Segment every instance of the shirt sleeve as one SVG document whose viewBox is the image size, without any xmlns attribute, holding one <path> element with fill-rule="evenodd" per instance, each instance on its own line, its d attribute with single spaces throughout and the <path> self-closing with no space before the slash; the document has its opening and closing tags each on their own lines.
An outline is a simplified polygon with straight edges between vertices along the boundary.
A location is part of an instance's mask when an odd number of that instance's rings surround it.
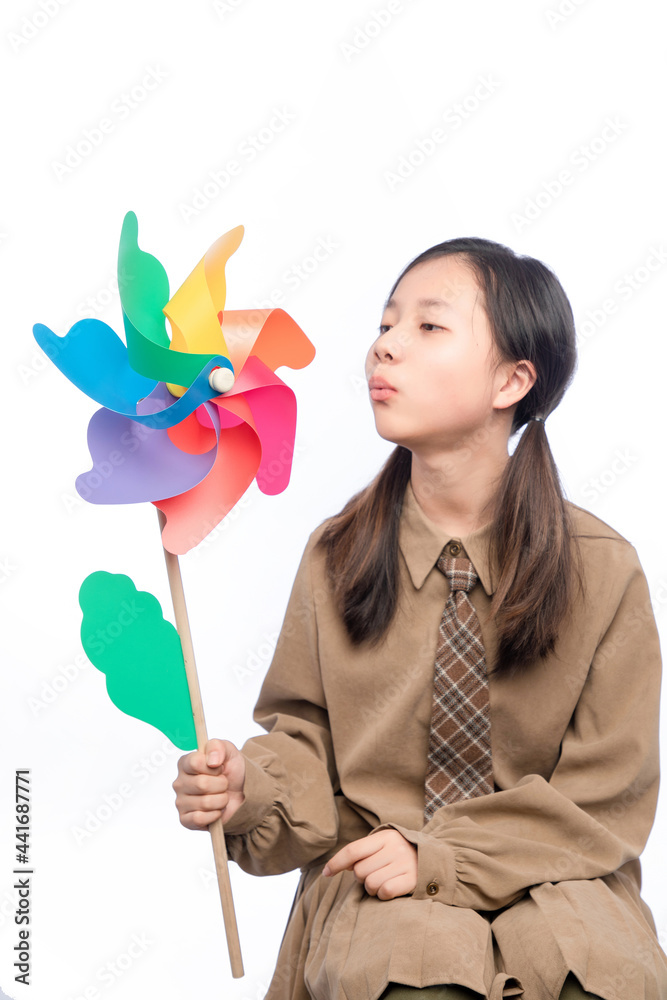
<svg viewBox="0 0 667 1000">
<path fill-rule="evenodd" d="M 310 562 L 319 529 L 310 536 L 294 582 L 274 656 L 261 690 L 254 714 L 255 721 L 267 730 L 267 734 L 249 739 L 242 748 L 246 761 L 245 800 L 225 827 L 229 855 L 245 870 L 256 875 L 279 874 L 307 864 L 333 847 L 338 839 L 338 813 L 334 791 L 337 781 L 328 715 L 319 665 L 316 602 L 318 596 L 312 587 Z"/>
<path fill-rule="evenodd" d="M 610 873 L 641 855 L 653 823 L 659 786 L 658 732 L 661 666 L 659 641 L 646 580 L 633 547 L 623 542 L 623 555 L 608 568 L 616 575 L 601 628 L 603 632 L 561 745 L 560 758 L 549 780 L 537 774 L 526 774 L 511 788 L 441 807 L 420 832 L 387 823 L 418 848 L 418 881 L 413 896 L 479 910 L 493 910 L 517 901 L 531 885 L 568 880 L 593 879 Z"/>
</svg>

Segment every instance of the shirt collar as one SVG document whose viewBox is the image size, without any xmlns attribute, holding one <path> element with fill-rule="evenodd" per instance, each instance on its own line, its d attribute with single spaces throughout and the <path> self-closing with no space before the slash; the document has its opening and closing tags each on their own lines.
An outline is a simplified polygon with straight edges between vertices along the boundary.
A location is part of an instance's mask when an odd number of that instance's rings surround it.
<svg viewBox="0 0 667 1000">
<path fill-rule="evenodd" d="M 405 493 L 399 530 L 399 546 L 404 557 L 415 588 L 420 589 L 428 575 L 435 565 L 444 546 L 454 538 L 461 542 L 477 573 L 480 581 L 487 595 L 491 596 L 496 588 L 497 576 L 495 566 L 491 564 L 488 552 L 491 522 L 465 535 L 452 536 L 426 517 L 415 497 L 411 482 L 409 482 Z"/>
</svg>

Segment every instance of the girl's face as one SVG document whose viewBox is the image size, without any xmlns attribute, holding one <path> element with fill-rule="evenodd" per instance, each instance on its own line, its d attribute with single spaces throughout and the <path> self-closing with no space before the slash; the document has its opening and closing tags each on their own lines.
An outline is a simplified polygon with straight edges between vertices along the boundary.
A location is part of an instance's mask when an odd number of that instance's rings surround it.
<svg viewBox="0 0 667 1000">
<path fill-rule="evenodd" d="M 379 336 L 370 349 L 366 361 L 366 371 L 377 429 L 381 437 L 413 450 L 430 451 L 449 450 L 460 446 L 480 428 L 488 428 L 496 411 L 512 404 L 501 396 L 511 365 L 499 364 L 495 356 L 492 334 L 482 303 L 483 296 L 472 271 L 454 256 L 444 256 L 415 266 L 400 281 L 382 316 Z"/>
</svg>

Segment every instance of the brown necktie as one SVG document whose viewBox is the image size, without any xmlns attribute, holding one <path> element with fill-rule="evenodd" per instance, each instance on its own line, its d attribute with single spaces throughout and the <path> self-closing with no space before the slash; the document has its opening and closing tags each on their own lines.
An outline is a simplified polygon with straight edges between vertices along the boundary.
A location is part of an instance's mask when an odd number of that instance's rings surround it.
<svg viewBox="0 0 667 1000">
<path fill-rule="evenodd" d="M 436 655 L 432 714 L 425 793 L 425 820 L 429 820 L 439 807 L 458 800 L 492 793 L 494 789 L 491 753 L 489 696 L 484 648 L 478 618 L 468 594 L 479 578 L 459 542 L 449 542 L 438 559 L 437 567 L 449 580 L 451 591 L 444 608 L 439 628 L 439 641 Z"/>
</svg>

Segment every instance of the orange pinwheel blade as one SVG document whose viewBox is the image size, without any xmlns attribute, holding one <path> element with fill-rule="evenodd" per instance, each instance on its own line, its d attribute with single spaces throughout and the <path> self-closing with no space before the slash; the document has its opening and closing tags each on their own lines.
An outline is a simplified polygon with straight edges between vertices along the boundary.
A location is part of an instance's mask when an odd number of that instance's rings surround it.
<svg viewBox="0 0 667 1000">
<path fill-rule="evenodd" d="M 315 357 L 315 348 L 303 331 L 287 312 L 279 308 L 274 309 L 228 310 L 223 312 L 222 327 L 234 370 L 238 374 L 250 355 L 256 356 L 272 371 L 283 365 L 296 370 L 307 366 Z"/>
</svg>

